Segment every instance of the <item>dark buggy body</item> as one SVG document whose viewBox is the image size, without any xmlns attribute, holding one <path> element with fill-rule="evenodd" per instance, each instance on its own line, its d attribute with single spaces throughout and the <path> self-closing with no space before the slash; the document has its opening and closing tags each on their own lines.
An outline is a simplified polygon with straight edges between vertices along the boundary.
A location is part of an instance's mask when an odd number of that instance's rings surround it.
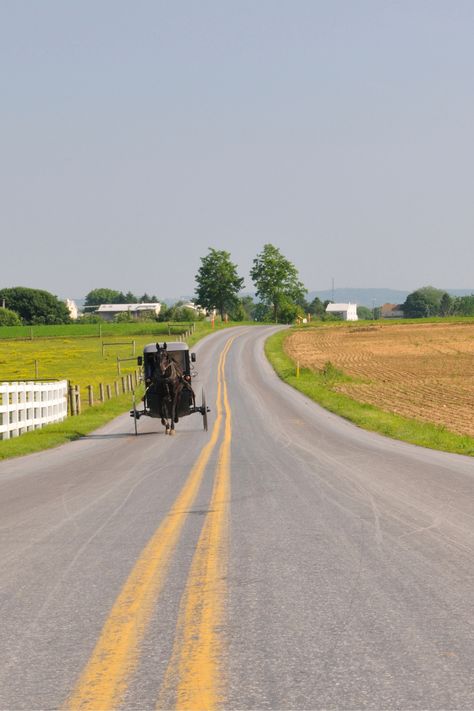
<svg viewBox="0 0 474 711">
<path fill-rule="evenodd" d="M 147 416 L 160 419 L 165 426 L 164 413 L 166 413 L 166 421 L 171 415 L 171 405 L 174 395 L 172 387 L 178 387 L 173 421 L 170 427 L 166 423 L 166 432 L 174 433 L 174 423 L 178 422 L 180 418 L 196 413 L 202 414 L 204 430 L 208 430 L 207 415 L 209 409 L 206 405 L 205 394 L 202 390 L 202 404 L 198 407 L 192 384 L 192 378 L 195 374 L 192 365 L 195 360 L 195 354 L 190 354 L 187 344 L 180 342 L 149 343 L 144 349 L 143 356 L 138 358 L 138 363 L 143 366 L 143 377 L 145 385 L 144 406 L 143 410 L 137 410 L 134 402 L 134 408 L 130 413 L 135 423 L 135 431 L 137 435 L 137 421 L 143 416 Z M 161 372 L 159 365 L 159 357 L 164 354 L 172 366 L 165 373 Z M 172 372 L 176 375 L 179 381 L 178 385 L 172 383 L 167 374 Z"/>
</svg>

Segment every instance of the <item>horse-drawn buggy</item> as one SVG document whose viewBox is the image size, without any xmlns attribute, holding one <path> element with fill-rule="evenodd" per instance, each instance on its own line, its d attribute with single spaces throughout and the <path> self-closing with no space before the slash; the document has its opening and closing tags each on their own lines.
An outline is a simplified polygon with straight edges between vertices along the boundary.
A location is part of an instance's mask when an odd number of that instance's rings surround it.
<svg viewBox="0 0 474 711">
<path fill-rule="evenodd" d="M 145 387 L 142 410 L 137 410 L 135 404 L 129 415 L 134 418 L 135 434 L 138 434 L 137 423 L 142 416 L 147 416 L 161 419 L 166 434 L 175 435 L 175 425 L 180 418 L 191 414 L 198 413 L 202 415 L 204 430 L 208 430 L 207 414 L 209 410 L 206 404 L 204 390 L 202 390 L 202 400 L 200 406 L 196 405 L 196 399 L 192 384 L 192 378 L 194 374 L 192 363 L 196 361 L 195 353 L 190 353 L 187 344 L 180 342 L 165 342 L 146 345 L 142 356 L 138 357 L 138 365 L 143 366 L 143 376 Z"/>
</svg>

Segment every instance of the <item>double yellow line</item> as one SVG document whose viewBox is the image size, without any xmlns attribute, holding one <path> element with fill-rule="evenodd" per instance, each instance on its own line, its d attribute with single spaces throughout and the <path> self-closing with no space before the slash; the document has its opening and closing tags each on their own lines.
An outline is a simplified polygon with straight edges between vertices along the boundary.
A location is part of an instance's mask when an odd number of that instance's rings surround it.
<svg viewBox="0 0 474 711">
<path fill-rule="evenodd" d="M 105 623 L 95 648 L 75 688 L 66 703 L 66 708 L 94 710 L 113 709 L 119 707 L 139 662 L 141 645 L 166 578 L 170 563 L 188 514 L 196 498 L 210 457 L 218 441 L 225 412 L 224 437 L 220 448 L 211 500 L 194 556 L 180 607 L 173 650 L 159 696 L 158 707 L 215 709 L 224 696 L 223 672 L 220 666 L 224 652 L 223 629 L 226 592 L 228 525 L 228 505 L 230 490 L 231 415 L 224 372 L 226 358 L 232 342 L 232 338 L 227 341 L 220 357 L 218 367 L 217 415 L 210 439 L 201 452 L 185 484 L 167 516 L 145 547 L 115 602 Z"/>
</svg>

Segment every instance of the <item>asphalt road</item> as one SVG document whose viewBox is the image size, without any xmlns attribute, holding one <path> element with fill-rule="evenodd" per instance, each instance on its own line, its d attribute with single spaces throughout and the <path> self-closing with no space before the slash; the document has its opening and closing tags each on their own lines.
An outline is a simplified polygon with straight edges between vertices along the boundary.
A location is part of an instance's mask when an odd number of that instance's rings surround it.
<svg viewBox="0 0 474 711">
<path fill-rule="evenodd" d="M 166 437 L 155 419 L 140 420 L 140 437 L 133 437 L 133 422 L 125 415 L 93 435 L 55 450 L 0 464 L 0 709 L 154 709 L 158 708 L 295 709 L 474 709 L 474 460 L 425 450 L 367 433 L 324 411 L 279 381 L 263 356 L 263 341 L 272 328 L 243 328 L 214 334 L 197 346 L 197 393 L 204 386 L 211 409 L 209 433 L 203 434 L 200 414 L 181 420 L 175 437 Z"/>
</svg>

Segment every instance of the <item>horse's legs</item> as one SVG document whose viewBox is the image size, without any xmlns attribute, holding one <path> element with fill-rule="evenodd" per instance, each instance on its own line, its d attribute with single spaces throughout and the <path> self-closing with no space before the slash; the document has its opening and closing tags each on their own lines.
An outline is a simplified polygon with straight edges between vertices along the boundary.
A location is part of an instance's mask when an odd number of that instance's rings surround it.
<svg viewBox="0 0 474 711">
<path fill-rule="evenodd" d="M 169 434 L 170 430 L 169 422 L 168 421 L 169 419 L 166 405 L 166 401 L 163 397 L 161 404 L 161 422 L 162 424 L 165 428 L 165 434 Z"/>
</svg>

